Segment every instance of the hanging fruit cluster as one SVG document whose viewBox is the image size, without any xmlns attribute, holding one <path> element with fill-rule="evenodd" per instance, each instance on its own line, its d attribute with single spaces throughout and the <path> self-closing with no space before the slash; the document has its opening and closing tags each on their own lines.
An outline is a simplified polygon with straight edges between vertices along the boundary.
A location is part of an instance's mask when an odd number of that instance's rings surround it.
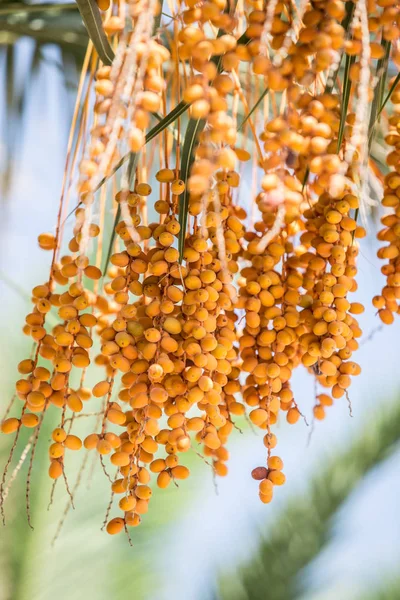
<svg viewBox="0 0 400 600">
<path fill-rule="evenodd" d="M 389 209 L 378 237 L 386 284 L 373 301 L 382 323 L 391 323 L 400 306 L 400 78 L 390 74 L 400 63 L 400 4 L 395 0 L 310 0 L 296 4 L 288 0 L 246 0 L 243 4 L 225 0 L 177 3 L 168 17 L 158 0 L 130 0 L 126 3 L 97 0 L 104 31 L 89 44 L 78 89 L 56 231 L 39 235 L 39 247 L 52 253 L 49 279 L 32 290 L 33 309 L 27 316 L 23 332 L 33 340 L 33 354 L 19 363 L 15 398 L 16 416 L 5 415 L 1 431 L 15 436 L 1 485 L 1 510 L 8 490 L 7 475 L 21 430 L 33 429 L 27 491 L 29 515 L 29 484 L 35 449 L 46 413 L 58 414 L 49 449 L 49 477 L 63 480 L 73 501 L 67 478 L 69 453 L 81 450 L 97 454 L 99 462 L 117 467 L 110 491 L 119 498 L 117 515 L 106 523 L 110 535 L 139 524 L 148 507 L 154 485 L 163 488 L 190 475 L 183 455 L 192 448 L 203 455 L 217 476 L 227 475 L 228 441 L 236 419 L 245 416 L 264 432 L 265 464 L 253 469 L 262 503 L 270 503 L 276 486 L 284 484 L 283 461 L 276 453 L 277 439 L 272 429 L 280 418 L 294 425 L 302 415 L 291 386 L 293 369 L 305 367 L 316 380 L 314 419 L 322 420 L 329 406 L 345 395 L 361 368 L 353 359 L 362 332 L 356 318 L 365 308 L 350 296 L 357 288 L 358 240 L 367 234 L 360 221 L 365 216 L 371 171 L 383 182 L 381 204 Z M 381 174 L 370 152 L 376 128 L 387 126 L 387 175 Z M 83 440 L 71 431 L 88 401 L 96 410 Z M 68 216 L 68 202 L 75 193 L 75 173 L 80 174 L 74 210 Z M 97 382 L 89 387 L 86 383 L 87 371 L 96 373 Z M 106 216 L 112 213 L 115 224 L 110 235 Z"/>
</svg>

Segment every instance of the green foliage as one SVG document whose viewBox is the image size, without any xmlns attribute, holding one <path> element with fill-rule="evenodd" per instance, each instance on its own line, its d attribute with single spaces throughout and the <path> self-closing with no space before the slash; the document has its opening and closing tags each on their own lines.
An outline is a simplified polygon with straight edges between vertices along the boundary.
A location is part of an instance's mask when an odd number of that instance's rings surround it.
<svg viewBox="0 0 400 600">
<path fill-rule="evenodd" d="M 93 43 L 99 57 L 105 65 L 111 65 L 114 58 L 114 54 L 103 28 L 102 21 L 99 9 L 95 0 L 76 0 L 81 15 L 87 29 L 88 34 Z"/>
<path fill-rule="evenodd" d="M 265 88 L 251 109 L 238 126 L 237 128 L 239 132 L 243 127 L 247 121 L 255 111 L 268 93 L 269 92 L 269 88 Z"/>
<path fill-rule="evenodd" d="M 391 43 L 385 40 L 382 41 L 382 46 L 384 50 L 384 56 L 380 59 L 378 61 L 376 69 L 376 76 L 378 80 L 378 83 L 375 88 L 371 111 L 369 126 L 369 147 L 371 147 L 375 125 L 378 118 L 382 111 L 384 91 L 386 86 L 386 81 L 390 55 Z"/>
<path fill-rule="evenodd" d="M 14 2 L 6 3 L 0 2 L 0 23 L 1 43 L 11 45 L 21 36 L 30 36 L 37 44 L 52 43 L 82 57 L 86 48 L 88 39 L 79 14 L 77 4 L 73 3 L 44 3 L 30 4 L 22 2 Z"/>
<path fill-rule="evenodd" d="M 185 191 L 180 195 L 179 214 L 179 221 L 181 228 L 179 235 L 179 247 L 180 261 L 182 259 L 187 226 L 188 211 L 189 193 L 187 184 L 192 165 L 195 158 L 195 153 L 198 143 L 198 139 L 205 126 L 205 119 L 190 119 L 187 126 L 185 136 L 182 152 L 181 163 L 181 177 L 185 184 Z"/>
<path fill-rule="evenodd" d="M 400 81 L 400 72 L 398 72 L 387 94 L 380 107 L 378 112 L 377 117 L 379 117 L 385 107 L 391 96 L 396 87 Z"/>
<path fill-rule="evenodd" d="M 400 597 L 400 579 L 397 578 L 385 584 L 378 589 L 373 591 L 365 597 L 365 595 L 358 600 L 398 600 Z"/>
<path fill-rule="evenodd" d="M 76 74 L 80 67 L 87 45 L 87 35 L 75 3 L 27 4 L 20 2 L 0 3 L 0 55 L 6 59 L 3 64 L 5 85 L 6 115 L 2 124 L 2 142 L 6 145 L 5 159 L 0 168 L 0 194 L 7 195 L 13 174 L 13 164 L 19 142 L 23 135 L 23 115 L 29 103 L 34 80 L 43 64 L 48 60 L 44 52 L 45 45 L 50 43 L 59 46 L 59 59 L 52 61 L 62 74 L 65 89 L 76 86 Z M 25 59 L 25 66 L 18 59 L 19 55 L 17 42 L 22 37 L 29 38 L 33 43 L 30 59 Z M 64 112 L 69 119 L 69 110 Z M 71 81 L 70 73 L 74 74 Z"/>
<path fill-rule="evenodd" d="M 337 148 L 339 152 L 342 145 L 349 105 L 350 96 L 351 94 L 352 82 L 349 76 L 351 67 L 355 62 L 355 56 L 350 56 L 346 54 L 345 58 L 345 62 L 343 82 L 343 87 L 341 107 L 340 122 L 338 137 Z"/>
<path fill-rule="evenodd" d="M 298 581 L 301 571 L 319 554 L 329 538 L 331 521 L 337 511 L 347 499 L 365 475 L 374 468 L 392 452 L 400 440 L 400 401 L 376 414 L 368 416 L 368 424 L 360 436 L 343 452 L 328 462 L 320 474 L 315 476 L 307 492 L 289 502 L 268 536 L 261 539 L 256 553 L 234 574 L 226 574 L 221 581 L 220 590 L 220 597 L 227 600 L 290 600 L 299 597 Z M 381 596 L 373 596 L 372 600 L 381 600 Z M 388 596 L 388 600 L 394 598 L 400 596 Z"/>
<path fill-rule="evenodd" d="M 167 539 L 168 531 L 185 512 L 184 506 L 190 506 L 196 488 L 186 482 L 180 483 L 179 489 L 172 484 L 167 490 L 155 489 L 151 502 L 151 511 L 143 517 L 141 527 L 130 529 L 133 547 L 129 546 L 127 538 L 123 535 L 112 537 L 100 530 L 110 495 L 110 485 L 101 470 L 97 456 L 90 454 L 75 500 L 76 510 L 69 510 L 66 522 L 54 544 L 53 539 L 68 500 L 63 480 L 58 481 L 53 505 L 47 511 L 52 483 L 48 477 L 48 440 L 55 424 L 50 414 L 43 431 L 43 438 L 37 449 L 32 477 L 31 514 L 34 531 L 30 530 L 23 508 L 29 456 L 19 473 L 5 505 L 7 522 L 0 535 L 0 569 L 1 575 L 0 600 L 48 600 L 72 598 L 78 600 L 90 598 L 105 600 L 129 597 L 138 600 L 157 598 L 162 581 L 162 572 L 154 567 L 159 563 L 160 540 Z M 185 454 L 185 464 L 190 467 L 193 479 L 198 481 L 210 472 L 204 464 L 193 452 Z M 85 451 L 68 456 L 67 472 L 70 488 L 74 486 L 75 479 Z M 9 437 L 1 439 L 0 464 L 5 464 L 9 448 Z M 18 446 L 13 468 L 27 441 L 26 434 Z M 115 497 L 111 516 L 117 513 L 118 497 Z M 90 475 L 96 457 L 97 463 L 92 479 Z M 71 582 L 79 587 L 70 588 Z"/>
</svg>

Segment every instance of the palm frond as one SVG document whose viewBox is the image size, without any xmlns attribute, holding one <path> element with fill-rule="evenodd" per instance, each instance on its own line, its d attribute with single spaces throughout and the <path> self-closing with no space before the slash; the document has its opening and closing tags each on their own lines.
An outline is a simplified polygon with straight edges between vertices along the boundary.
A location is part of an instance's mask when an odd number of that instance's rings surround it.
<svg viewBox="0 0 400 600">
<path fill-rule="evenodd" d="M 88 37 L 75 3 L 61 3 L 27 4 L 20 2 L 0 4 L 0 31 L 3 35 L 7 33 L 14 36 L 27 36 L 33 39 L 38 43 L 53 43 L 69 49 L 73 53 L 83 55 L 87 45 Z"/>
<path fill-rule="evenodd" d="M 6 198 L 12 180 L 14 159 L 22 134 L 23 115 L 29 103 L 33 82 L 46 60 L 44 49 L 47 43 L 59 46 L 62 63 L 54 65 L 62 71 L 66 87 L 75 87 L 78 73 L 88 40 L 76 3 L 61 3 L 27 4 L 20 2 L 0 3 L 0 32 L 3 44 L 0 48 L 0 55 L 4 56 L 3 76 L 6 82 L 5 91 L 5 110 L 2 140 L 6 148 L 6 159 L 1 168 L 1 194 Z M 34 42 L 30 51 L 29 58 L 25 60 L 25 75 L 17 78 L 14 75 L 20 48 L 17 42 L 25 36 Z M 74 70 L 61 68 L 66 64 L 74 64 L 79 68 Z M 70 111 L 66 111 L 67 117 Z"/>
<path fill-rule="evenodd" d="M 107 37 L 103 28 L 100 12 L 95 0 L 76 0 L 81 15 L 87 29 L 88 34 L 101 61 L 106 65 L 111 65 L 114 58 L 114 53 L 110 45 Z"/>
<path fill-rule="evenodd" d="M 185 184 L 185 191 L 180 195 L 179 212 L 179 221 L 181 228 L 179 234 L 179 249 L 180 259 L 182 261 L 184 244 L 186 234 L 188 213 L 188 203 L 189 199 L 188 180 L 192 166 L 194 162 L 195 154 L 199 136 L 205 126 L 205 119 L 190 119 L 187 126 L 182 152 L 181 165 L 181 177 Z"/>
<path fill-rule="evenodd" d="M 400 579 L 396 578 L 384 584 L 371 592 L 365 598 L 365 594 L 358 600 L 398 600 L 400 597 Z"/>
<path fill-rule="evenodd" d="M 250 110 L 237 127 L 238 131 L 242 129 L 242 128 L 261 103 L 269 91 L 269 88 L 265 88 L 264 90 L 259 97 Z"/>
<path fill-rule="evenodd" d="M 299 573 L 319 554 L 329 538 L 331 520 L 365 475 L 387 457 L 395 448 L 400 439 L 400 404 L 398 401 L 376 415 L 369 415 L 368 424 L 359 437 L 340 455 L 329 462 L 322 473 L 316 476 L 311 483 L 308 491 L 301 497 L 297 497 L 288 504 L 269 535 L 261 540 L 256 552 L 243 567 L 238 570 L 236 576 L 232 574 L 226 575 L 222 580 L 220 588 L 220 597 L 228 600 L 290 600 L 297 597 Z"/>
<path fill-rule="evenodd" d="M 380 107 L 382 106 L 384 92 L 386 85 L 387 71 L 388 71 L 391 43 L 383 39 L 382 44 L 384 51 L 384 56 L 380 59 L 378 61 L 376 69 L 376 76 L 378 79 L 378 83 L 374 91 L 374 96 L 372 104 L 369 125 L 369 130 L 368 134 L 369 140 L 369 148 L 371 148 L 374 135 L 376 121 L 381 113 Z"/>
<path fill-rule="evenodd" d="M 396 87 L 400 81 L 400 71 L 396 76 L 387 94 L 380 107 L 378 112 L 377 117 L 379 117 L 385 107 Z"/>
<path fill-rule="evenodd" d="M 110 553 L 110 537 L 100 530 L 102 517 L 105 510 L 104 500 L 109 494 L 109 483 L 96 468 L 94 484 L 89 489 L 84 481 L 76 496 L 76 510 L 68 513 L 68 528 L 62 530 L 58 539 L 52 547 L 52 540 L 65 505 L 68 498 L 62 484 L 57 487 L 54 504 L 50 511 L 46 511 L 51 485 L 47 476 L 48 451 L 46 441 L 56 423 L 50 419 L 45 425 L 43 444 L 38 445 L 32 481 L 31 514 L 34 530 L 30 530 L 25 519 L 15 508 L 14 498 L 23 495 L 27 468 L 25 463 L 8 498 L 6 507 L 8 535 L 0 535 L 0 565 L 2 572 L 1 600 L 28 600 L 33 597 L 50 600 L 59 592 L 63 598 L 72 573 L 80 588 L 76 592 L 76 597 L 94 597 L 98 600 L 107 600 L 110 596 L 117 598 L 128 596 L 138 600 L 160 597 L 161 573 L 154 568 L 159 550 L 159 540 L 167 536 L 168 529 L 180 518 L 197 489 L 184 481 L 178 490 L 173 484 L 166 490 L 156 490 L 152 500 L 152 511 L 145 515 L 141 526 L 131 531 L 133 545 L 132 549 L 124 536 L 112 538 L 112 548 Z M 184 458 L 195 479 L 204 476 L 204 465 L 192 451 Z M 69 457 L 67 475 L 72 483 L 82 457 Z M 95 566 L 103 553 L 107 557 L 106 568 L 100 569 Z M 5 458 L 6 446 L 0 447 L 0 459 Z M 19 445 L 22 449 L 27 441 L 25 436 Z"/>
</svg>

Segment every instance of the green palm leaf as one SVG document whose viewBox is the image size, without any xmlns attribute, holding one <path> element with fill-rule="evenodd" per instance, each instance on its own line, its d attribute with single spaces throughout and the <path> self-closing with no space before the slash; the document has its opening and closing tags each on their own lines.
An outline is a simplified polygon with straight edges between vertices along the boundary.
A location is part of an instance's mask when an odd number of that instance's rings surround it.
<svg viewBox="0 0 400 600">
<path fill-rule="evenodd" d="M 308 565 L 321 551 L 329 538 L 331 520 L 365 475 L 394 451 L 400 439 L 400 405 L 398 401 L 377 414 L 368 416 L 368 424 L 358 438 L 341 454 L 329 462 L 323 471 L 312 480 L 309 490 L 302 496 L 292 500 L 284 510 L 268 536 L 261 539 L 257 550 L 235 574 L 227 574 L 220 582 L 220 597 L 228 600 L 290 600 L 298 597 L 298 579 L 302 569 Z"/>
<path fill-rule="evenodd" d="M 181 177 L 185 184 L 185 191 L 180 195 L 179 214 L 179 222 L 181 227 L 179 235 L 179 249 L 180 261 L 182 259 L 187 226 L 189 194 L 188 187 L 188 180 L 195 156 L 195 152 L 198 144 L 198 137 L 203 130 L 206 122 L 205 119 L 190 119 L 187 126 L 182 152 L 181 165 Z"/>
<path fill-rule="evenodd" d="M 106 65 L 111 65 L 114 57 L 114 53 L 109 43 L 103 28 L 100 12 L 95 0 L 76 0 L 80 12 L 88 32 L 88 34 L 102 62 Z"/>
</svg>

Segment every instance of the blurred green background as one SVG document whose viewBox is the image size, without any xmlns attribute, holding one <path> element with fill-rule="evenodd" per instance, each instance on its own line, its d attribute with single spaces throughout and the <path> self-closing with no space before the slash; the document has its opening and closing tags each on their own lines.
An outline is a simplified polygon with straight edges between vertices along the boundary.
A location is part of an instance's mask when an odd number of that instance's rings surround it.
<svg viewBox="0 0 400 600">
<path fill-rule="evenodd" d="M 124 536 L 110 537 L 101 530 L 110 495 L 108 482 L 90 454 L 76 498 L 76 510 L 64 511 L 69 501 L 62 481 L 57 486 L 53 503 L 48 511 L 51 484 L 47 476 L 47 446 L 54 416 L 50 411 L 35 458 L 31 486 L 31 512 L 34 531 L 28 527 L 25 510 L 26 463 L 22 468 L 5 503 L 7 526 L 0 528 L 0 600 L 79 600 L 83 599 L 184 600 L 230 599 L 281 600 L 394 600 L 400 598 L 400 584 L 397 580 L 400 555 L 399 478 L 400 403 L 399 324 L 381 330 L 369 301 L 383 285 L 376 254 L 376 223 L 371 217 L 368 237 L 361 250 L 357 299 L 368 307 L 361 320 L 366 339 L 357 356 L 364 372 L 351 387 L 352 419 L 345 400 L 338 400 L 323 423 L 317 423 L 310 440 L 310 429 L 303 422 L 294 428 L 278 422 L 276 430 L 288 480 L 270 505 L 261 505 L 250 470 L 265 460 L 262 439 L 243 422 L 231 438 L 230 476 L 214 485 L 211 469 L 194 453 L 184 456 L 192 476 L 177 487 L 155 493 L 141 526 L 132 530 L 133 548 Z M 37 234 L 54 230 L 68 133 L 80 64 L 87 39 L 75 7 L 29 7 L 0 3 L 0 294 L 2 307 L 0 357 L 1 406 L 4 411 L 13 392 L 17 362 L 29 352 L 29 340 L 20 333 L 28 309 L 30 288 L 46 279 L 50 257 L 37 248 Z M 310 420 L 314 394 L 313 379 L 304 372 L 296 372 L 294 385 L 297 401 Z M 68 479 L 72 488 L 84 457 L 82 451 L 68 462 Z M 6 463 L 11 443 L 7 436 L 0 437 L 0 467 Z M 29 439 L 25 437 L 19 443 L 9 476 Z M 53 540 L 65 515 L 65 521 L 54 545 Z M 248 194 L 250 184 L 243 180 L 242 190 Z M 86 427 L 81 419 L 77 429 Z"/>
</svg>

